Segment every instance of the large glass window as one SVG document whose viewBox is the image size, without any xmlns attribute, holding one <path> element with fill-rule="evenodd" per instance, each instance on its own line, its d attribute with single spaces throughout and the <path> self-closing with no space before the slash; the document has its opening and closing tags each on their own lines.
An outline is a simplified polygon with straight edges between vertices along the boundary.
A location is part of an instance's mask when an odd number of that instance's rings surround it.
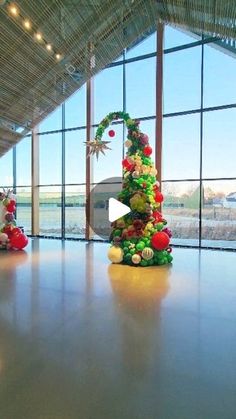
<svg viewBox="0 0 236 419">
<path fill-rule="evenodd" d="M 23 139 L 16 145 L 16 184 L 19 186 L 24 186 L 31 185 L 31 136 Z"/>
<path fill-rule="evenodd" d="M 227 247 L 236 248 L 236 179 L 234 180 L 226 180 L 204 181 L 203 186 L 202 217 L 202 245 L 227 248 Z"/>
<path fill-rule="evenodd" d="M 122 65 L 106 69 L 95 76 L 94 81 L 94 122 L 98 123 L 110 112 L 123 110 L 123 69 Z"/>
<path fill-rule="evenodd" d="M 16 218 L 17 224 L 18 226 L 23 227 L 25 233 L 27 234 L 31 234 L 31 212 L 32 208 L 31 203 L 31 188 L 29 187 L 16 187 L 17 205 Z"/>
<path fill-rule="evenodd" d="M 168 225 L 172 230 L 173 235 L 172 242 L 174 244 L 188 245 L 199 246 L 199 209 L 200 189 L 199 180 L 194 182 L 163 182 L 162 188 L 165 199 L 163 206 L 163 213 L 168 222 Z"/>
<path fill-rule="evenodd" d="M 82 130 L 69 131 L 65 133 L 65 184 L 72 184 L 85 183 L 85 174 L 86 170 L 85 165 L 85 161 L 86 147 L 84 143 L 86 140 L 86 129 L 80 129 Z"/>
<path fill-rule="evenodd" d="M 138 43 L 131 48 L 128 48 L 126 51 L 126 58 L 128 59 L 139 56 L 155 52 L 156 50 L 156 32 L 155 32 L 149 36 L 145 37 L 141 42 L 136 42 Z"/>
<path fill-rule="evenodd" d="M 55 111 L 42 121 L 39 125 L 39 131 L 40 133 L 45 132 L 57 130 L 61 130 L 62 128 L 62 108 L 60 105 Z"/>
<path fill-rule="evenodd" d="M 235 134 L 236 130 L 236 108 L 228 109 L 217 111 L 207 112 L 203 114 L 203 178 L 236 177 L 236 166 L 235 164 L 236 148 Z"/>
<path fill-rule="evenodd" d="M 62 133 L 56 133 L 54 134 L 50 134 L 40 135 L 39 140 L 39 150 L 40 172 L 40 184 L 42 185 L 57 184 L 61 184 L 62 178 L 61 179 L 62 173 L 62 148 L 61 144 L 62 140 Z"/>
<path fill-rule="evenodd" d="M 86 125 L 86 85 L 83 85 L 79 90 L 68 99 L 65 103 L 65 127 L 68 128 L 77 127 Z"/>
<path fill-rule="evenodd" d="M 165 197 L 163 208 L 167 219 L 173 230 L 173 243 L 196 245 L 201 235 L 201 245 L 215 247 L 235 247 L 235 217 L 234 210 L 236 173 L 234 158 L 236 151 L 234 144 L 236 109 L 226 106 L 236 104 L 236 93 L 234 80 L 235 66 L 235 59 L 229 55 L 229 48 L 226 44 L 218 42 L 222 46 L 210 43 L 204 45 L 204 54 L 202 55 L 202 46 L 186 48 L 165 54 L 164 79 L 164 112 L 177 114 L 163 119 L 163 190 Z M 166 27 L 165 36 L 165 47 L 170 48 L 179 45 L 178 41 L 183 35 L 179 31 Z M 215 111 L 212 107 L 226 105 L 225 109 Z M 202 183 L 200 179 L 201 154 L 202 156 Z M 203 107 L 201 110 L 201 87 L 203 92 Z M 199 232 L 199 219 L 200 215 L 202 228 Z M 183 44 L 189 43 L 190 39 L 183 39 Z M 190 182 L 182 182 L 183 178 L 193 180 Z M 199 209 L 200 201 L 202 204 L 201 213 Z M 200 150 L 201 140 L 202 134 L 202 150 Z M 167 178 L 173 182 L 165 182 Z M 180 116 L 181 112 L 186 114 Z M 177 37 L 174 39 L 175 32 Z"/>
<path fill-rule="evenodd" d="M 168 113 L 184 111 L 200 108 L 201 102 L 201 46 L 170 53 L 164 55 L 164 113 Z"/>
<path fill-rule="evenodd" d="M 155 104 L 156 96 L 156 58 L 154 57 L 143 60 L 135 62 L 129 63 L 126 66 L 126 108 L 129 113 L 131 117 L 139 117 L 150 116 L 155 115 L 156 109 L 156 102 Z"/>
<path fill-rule="evenodd" d="M 184 45 L 195 42 L 200 39 L 200 37 L 190 33 L 192 32 L 184 32 L 186 31 L 176 29 L 168 25 L 165 26 L 164 35 L 164 48 L 167 49 L 175 47 Z"/>
<path fill-rule="evenodd" d="M 222 48 L 218 49 L 216 44 L 211 43 L 204 46 L 204 107 L 209 107 L 228 104 L 235 103 L 236 99 L 236 85 L 235 81 L 236 67 L 236 63 L 235 54 L 234 57 L 226 45 L 222 44 Z"/>
<path fill-rule="evenodd" d="M 0 187 L 13 187 L 13 152 L 11 148 L 5 155 L 0 158 Z"/>
<path fill-rule="evenodd" d="M 66 219 L 65 225 L 66 237 L 80 238 L 85 236 L 85 227 L 86 223 L 85 210 L 86 195 L 85 194 L 85 185 L 74 185 L 72 186 L 66 186 L 65 211 L 65 221 Z"/>
<path fill-rule="evenodd" d="M 40 187 L 39 194 L 39 215 L 40 235 L 47 236 L 61 236 L 61 202 L 62 204 L 61 195 L 61 187 L 48 186 Z"/>
<path fill-rule="evenodd" d="M 194 114 L 192 115 L 188 115 L 164 118 L 163 123 L 163 172 L 162 177 L 164 180 L 181 179 L 196 179 L 199 177 L 200 169 L 200 114 Z"/>
</svg>

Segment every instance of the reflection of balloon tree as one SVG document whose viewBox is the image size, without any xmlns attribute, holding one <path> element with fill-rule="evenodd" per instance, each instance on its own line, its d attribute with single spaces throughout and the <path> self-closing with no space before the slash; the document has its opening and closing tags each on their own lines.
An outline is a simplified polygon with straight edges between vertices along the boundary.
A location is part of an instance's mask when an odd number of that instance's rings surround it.
<svg viewBox="0 0 236 419">
<path fill-rule="evenodd" d="M 9 255 L 9 253 L 4 253 L 1 255 L 0 272 L 0 301 L 6 302 L 12 294 L 12 290 L 15 286 L 15 282 L 14 282 L 16 271 L 17 266 L 25 263 L 28 258 L 28 253 L 23 250 L 19 250 L 18 252 L 14 252 L 14 254 Z"/>
<path fill-rule="evenodd" d="M 0 192 L 0 249 L 15 249 L 19 250 L 24 248 L 28 243 L 28 239 L 27 237 L 20 228 L 16 227 L 16 222 L 14 218 L 14 214 L 16 210 L 16 198 L 12 191 L 9 189 L 7 190 L 3 190 L 3 192 Z"/>
<path fill-rule="evenodd" d="M 156 351 L 154 357 L 158 356 L 159 328 L 161 301 L 167 294 L 169 289 L 169 279 L 171 271 L 169 266 L 163 266 L 158 269 L 152 267 L 142 270 L 132 267 L 116 265 L 110 265 L 108 269 L 108 273 L 113 291 L 116 299 L 120 317 L 123 337 L 124 361 L 126 368 L 134 374 L 142 375 L 146 374 L 152 351 Z"/>
</svg>

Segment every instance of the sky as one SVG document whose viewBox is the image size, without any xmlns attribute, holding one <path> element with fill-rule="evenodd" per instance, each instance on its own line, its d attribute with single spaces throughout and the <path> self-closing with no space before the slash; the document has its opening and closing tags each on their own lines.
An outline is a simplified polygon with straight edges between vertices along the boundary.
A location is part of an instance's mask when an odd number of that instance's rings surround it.
<svg viewBox="0 0 236 419">
<path fill-rule="evenodd" d="M 163 179 L 199 179 L 200 133 L 200 114 L 163 118 Z M 164 114 L 199 108 L 201 99 L 201 48 L 200 46 L 164 55 Z M 203 122 L 203 178 L 229 177 L 236 177 L 235 159 L 236 153 L 236 108 L 204 113 Z M 207 45 L 204 49 L 204 88 L 203 107 L 210 107 L 236 103 L 236 59 L 221 52 Z M 145 60 L 131 63 L 126 66 L 126 94 L 127 110 L 133 118 L 155 115 L 155 58 L 150 58 Z M 95 77 L 94 84 L 95 89 L 94 100 L 94 118 L 96 124 L 109 112 L 123 109 L 122 66 L 105 69 Z M 61 183 L 61 133 L 40 136 L 40 165 L 41 169 L 40 184 Z M 66 133 L 66 183 L 85 183 L 85 145 L 86 133 L 83 129 Z M 111 144 L 112 150 L 94 162 L 94 182 L 98 182 L 106 178 L 121 175 L 122 145 L 122 125 L 115 125 L 116 134 Z M 85 88 L 83 87 L 66 102 L 66 128 L 85 125 L 86 112 L 85 99 Z M 30 162 L 30 139 L 25 139 L 17 145 L 17 173 L 18 185 L 30 185 L 31 173 Z M 195 38 L 170 27 L 165 28 L 165 49 L 195 41 Z M 0 185 L 12 184 L 11 151 L 0 159 Z M 154 34 L 136 47 L 127 52 L 127 58 L 152 52 L 156 49 Z M 61 108 L 59 108 L 40 125 L 40 132 L 61 129 Z M 141 130 L 149 135 L 150 142 L 154 147 L 155 133 L 155 120 L 142 122 L 140 126 Z M 223 188 L 227 193 L 236 190 L 236 181 L 216 182 L 217 188 Z M 103 139 L 109 139 L 107 135 Z"/>
</svg>

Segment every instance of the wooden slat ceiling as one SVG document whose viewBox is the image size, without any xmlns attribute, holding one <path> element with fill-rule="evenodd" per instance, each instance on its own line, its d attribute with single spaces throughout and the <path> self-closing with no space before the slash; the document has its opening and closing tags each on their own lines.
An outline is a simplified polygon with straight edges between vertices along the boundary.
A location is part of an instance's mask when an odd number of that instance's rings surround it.
<svg viewBox="0 0 236 419">
<path fill-rule="evenodd" d="M 132 43 L 160 21 L 190 30 L 230 39 L 235 39 L 236 31 L 235 27 L 236 7 L 236 0 L 110 0 L 20 0 L 13 3 L 8 1 L 0 0 L 0 157 L 14 144 L 78 89 L 93 75 L 97 73 L 109 63 L 120 55 L 121 51 Z M 38 31 L 43 38 L 40 42 L 34 37 Z M 31 28 L 24 27 L 25 19 L 30 21 Z M 46 44 L 52 45 L 52 51 L 47 51 Z M 16 17 L 10 12 L 15 5 Z M 17 128 L 21 133 L 13 132 Z M 61 54 L 58 60 L 56 54 Z"/>
</svg>

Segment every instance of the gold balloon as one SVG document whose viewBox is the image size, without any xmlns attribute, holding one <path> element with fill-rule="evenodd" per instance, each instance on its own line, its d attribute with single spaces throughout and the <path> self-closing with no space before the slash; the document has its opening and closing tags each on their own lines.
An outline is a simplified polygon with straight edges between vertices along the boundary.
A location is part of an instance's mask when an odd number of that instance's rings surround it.
<svg viewBox="0 0 236 419">
<path fill-rule="evenodd" d="M 113 263 L 118 263 L 122 262 L 124 254 L 122 249 L 120 247 L 116 246 L 111 246 L 108 251 L 108 256 L 109 260 Z"/>
</svg>

